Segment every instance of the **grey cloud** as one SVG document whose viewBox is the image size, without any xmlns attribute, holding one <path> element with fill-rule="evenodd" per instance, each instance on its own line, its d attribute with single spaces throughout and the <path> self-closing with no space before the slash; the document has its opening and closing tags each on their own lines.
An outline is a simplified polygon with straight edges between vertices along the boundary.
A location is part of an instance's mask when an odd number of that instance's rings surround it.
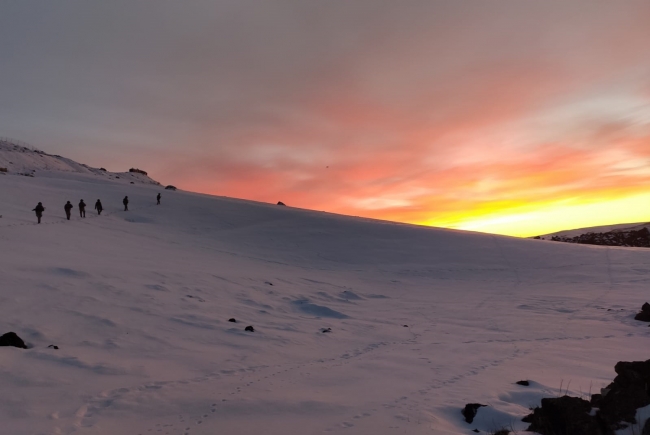
<svg viewBox="0 0 650 435">
<path fill-rule="evenodd" d="M 444 121 L 485 110 L 484 101 L 499 95 L 502 77 L 540 76 L 541 93 L 564 77 L 574 87 L 589 76 L 605 81 L 615 77 L 619 68 L 647 66 L 647 21 L 650 11 L 647 1 L 594 2 L 586 9 L 583 1 L 391 1 L 369 0 L 341 1 L 164 1 L 62 1 L 4 2 L 0 12 L 0 135 L 16 136 L 62 153 L 87 156 L 90 163 L 103 164 L 105 158 L 123 166 L 130 163 L 122 157 L 111 157 L 112 150 L 129 151 L 135 159 L 142 159 L 154 149 L 171 152 L 181 146 L 192 155 L 244 152 L 250 138 L 292 136 L 304 141 L 305 146 L 318 146 L 317 136 L 327 130 L 322 147 L 365 132 L 346 132 L 345 127 L 328 124 L 314 104 L 323 100 L 390 109 L 394 116 L 412 124 Z M 558 84 L 556 93 L 566 89 Z M 521 92 L 515 85 L 510 92 Z"/>
</svg>

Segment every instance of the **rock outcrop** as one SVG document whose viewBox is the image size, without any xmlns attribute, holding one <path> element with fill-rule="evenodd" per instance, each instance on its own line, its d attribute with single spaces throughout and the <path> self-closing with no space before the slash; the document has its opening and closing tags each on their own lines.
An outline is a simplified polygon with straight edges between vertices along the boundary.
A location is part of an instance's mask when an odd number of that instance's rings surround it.
<svg viewBox="0 0 650 435">
<path fill-rule="evenodd" d="M 552 236 L 550 240 L 562 242 L 584 244 L 611 246 L 638 247 L 650 247 L 650 231 L 647 227 L 637 230 L 631 230 L 627 231 L 621 230 L 617 230 L 605 232 L 590 232 L 573 237 L 561 236 Z"/>
<path fill-rule="evenodd" d="M 650 405 L 650 360 L 646 361 L 618 362 L 615 366 L 616 377 L 613 382 L 601 390 L 601 394 L 592 394 L 590 402 L 581 398 L 565 396 L 557 398 L 548 398 L 542 399 L 540 407 L 534 409 L 532 413 L 522 420 L 531 424 L 527 430 L 545 435 L 614 435 L 617 430 L 641 423 L 636 420 L 637 409 Z M 643 430 L 650 429 L 647 421 Z"/>
</svg>

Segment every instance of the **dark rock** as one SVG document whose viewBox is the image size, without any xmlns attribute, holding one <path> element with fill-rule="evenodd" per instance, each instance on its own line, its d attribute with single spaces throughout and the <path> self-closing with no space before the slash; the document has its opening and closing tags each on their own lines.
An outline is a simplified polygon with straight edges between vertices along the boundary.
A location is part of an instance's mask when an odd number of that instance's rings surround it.
<svg viewBox="0 0 650 435">
<path fill-rule="evenodd" d="M 409 327 L 409 326 L 405 324 L 405 325 L 402 326 L 404 327 Z"/>
<path fill-rule="evenodd" d="M 465 418 L 466 423 L 472 423 L 477 413 L 479 408 L 487 406 L 482 404 L 476 403 L 467 403 L 461 413 Z"/>
<path fill-rule="evenodd" d="M 635 417 L 637 408 L 643 407 L 650 404 L 650 399 L 644 388 L 635 385 L 622 389 L 612 389 L 600 399 L 599 404 L 601 408 L 598 414 L 609 426 L 617 429 L 624 428 L 619 422 L 636 423 Z"/>
<path fill-rule="evenodd" d="M 273 283 L 272 283 L 268 281 L 266 281 L 265 284 L 272 286 L 273 286 Z"/>
<path fill-rule="evenodd" d="M 603 423 L 597 418 L 590 415 L 591 405 L 588 401 L 575 397 L 564 396 L 557 398 L 544 398 L 541 402 L 541 407 L 535 408 L 532 414 L 526 417 L 526 421 L 531 423 L 527 431 L 535 432 L 545 435 L 613 435 L 613 431 L 607 429 Z"/>
<path fill-rule="evenodd" d="M 614 435 L 616 431 L 631 426 L 641 428 L 636 420 L 637 409 L 650 405 L 650 360 L 646 361 L 618 362 L 615 367 L 616 377 L 606 388 L 601 389 L 600 394 L 592 394 L 590 402 L 578 398 L 565 396 L 560 398 L 546 398 L 542 400 L 540 408 L 535 408 L 532 413 L 522 420 L 531 424 L 527 430 L 545 435 Z M 646 435 L 650 435 L 650 423 L 645 425 L 643 430 Z M 590 415 L 592 408 L 598 409 L 594 416 Z"/>
<path fill-rule="evenodd" d="M 640 321 L 646 322 L 650 322 L 650 312 L 642 311 L 635 315 L 634 319 Z"/>
<path fill-rule="evenodd" d="M 255 332 L 254 327 L 249 325 L 250 326 L 245 327 L 245 331 L 250 332 Z"/>
<path fill-rule="evenodd" d="M 510 433 L 511 432 L 507 429 L 501 429 L 497 431 L 492 435 L 509 435 Z"/>
<path fill-rule="evenodd" d="M 650 419 L 647 419 L 642 431 L 641 435 L 650 435 Z"/>
<path fill-rule="evenodd" d="M 106 169 L 102 167 L 101 169 L 100 167 L 100 170 L 106 172 L 107 170 Z"/>
<path fill-rule="evenodd" d="M 516 384 L 519 385 L 525 386 L 529 386 L 530 384 L 528 380 L 520 380 L 522 381 L 517 381 Z"/>
<path fill-rule="evenodd" d="M 650 304 L 646 303 L 644 303 L 641 310 L 633 319 L 646 322 L 650 322 Z"/>
<path fill-rule="evenodd" d="M 167 185 L 165 188 L 166 190 L 170 190 L 174 191 L 178 189 L 175 186 L 171 185 Z"/>
<path fill-rule="evenodd" d="M 599 408 L 600 408 L 600 401 L 602 398 L 602 394 L 592 394 L 591 397 L 590 402 L 592 406 L 592 407 Z"/>
<path fill-rule="evenodd" d="M 16 333 L 12 332 L 8 332 L 1 336 L 0 337 L 0 346 L 11 346 L 24 349 L 28 349 L 24 342 Z"/>
<path fill-rule="evenodd" d="M 228 319 L 228 322 L 236 323 L 237 322 L 235 318 L 232 318 Z"/>
<path fill-rule="evenodd" d="M 615 372 L 619 375 L 615 378 L 613 383 L 618 385 L 625 386 L 636 384 L 637 385 L 646 385 L 650 384 L 650 360 L 645 361 L 636 361 L 630 362 L 620 361 L 615 366 Z"/>
<path fill-rule="evenodd" d="M 131 183 L 130 181 L 130 184 L 134 184 L 133 180 Z"/>
<path fill-rule="evenodd" d="M 473 429 L 472 432 L 478 433 L 481 432 L 477 429 Z"/>
<path fill-rule="evenodd" d="M 59 349 L 59 347 L 55 345 L 49 345 L 48 348 L 51 348 L 57 350 Z"/>
<path fill-rule="evenodd" d="M 615 365 L 616 377 L 612 383 L 607 386 L 597 398 L 592 398 L 592 405 L 597 403 L 600 410 L 598 414 L 601 419 L 614 429 L 619 429 L 623 427 L 619 422 L 636 423 L 636 409 L 650 405 L 650 360 L 646 361 L 620 362 Z"/>
<path fill-rule="evenodd" d="M 323 333 L 328 333 L 332 332 L 332 329 L 328 327 L 329 328 L 322 328 L 321 331 Z"/>
<path fill-rule="evenodd" d="M 283 202 L 279 201 L 277 204 L 277 205 L 282 206 L 286 206 Z"/>
</svg>

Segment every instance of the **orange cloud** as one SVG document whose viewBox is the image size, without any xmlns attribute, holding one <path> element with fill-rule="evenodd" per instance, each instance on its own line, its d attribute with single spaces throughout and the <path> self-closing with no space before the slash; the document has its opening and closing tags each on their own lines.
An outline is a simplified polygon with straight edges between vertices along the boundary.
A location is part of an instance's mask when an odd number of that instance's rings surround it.
<svg viewBox="0 0 650 435">
<path fill-rule="evenodd" d="M 365 9 L 352 13 L 351 24 L 332 35 L 330 27 L 314 19 L 314 32 L 307 35 L 284 34 L 296 29 L 284 26 L 277 45 L 246 41 L 245 50 L 223 54 L 230 62 L 211 63 L 211 56 L 187 67 L 170 65 L 180 77 L 195 77 L 202 87 L 183 81 L 180 90 L 164 80 L 148 89 L 149 106 L 161 107 L 156 114 L 170 123 L 158 137 L 167 151 L 159 151 L 157 162 L 140 164 L 155 176 L 191 190 L 270 202 L 281 201 L 299 207 L 393 220 L 455 227 L 540 210 L 615 200 L 643 193 L 650 180 L 650 97 L 644 91 L 650 66 L 648 2 L 639 2 L 633 10 L 606 3 L 589 12 L 576 2 L 508 2 L 502 10 L 480 3 L 469 9 L 437 5 L 420 10 L 398 7 L 375 12 L 373 25 L 366 27 Z M 540 222 L 524 221 L 515 233 L 536 233 Z M 156 99 L 167 91 L 174 96 L 164 105 Z M 300 36 L 317 39 L 304 50 Z M 557 217 L 558 229 L 570 224 Z"/>
<path fill-rule="evenodd" d="M 645 135 L 629 135 L 624 127 L 598 129 L 596 133 L 601 144 L 594 148 L 564 143 L 537 144 L 523 147 L 513 146 L 503 138 L 496 138 L 494 144 L 480 141 L 483 129 L 493 125 L 498 116 L 490 114 L 487 121 L 478 119 L 473 129 L 469 120 L 439 128 L 409 131 L 405 128 L 391 129 L 392 125 L 379 124 L 378 131 L 388 131 L 383 146 L 377 146 L 378 140 L 371 141 L 372 146 L 364 147 L 362 135 L 350 135 L 351 142 L 313 153 L 303 150 L 298 144 L 307 139 L 300 136 L 288 139 L 272 138 L 269 145 L 260 147 L 261 159 L 247 155 L 220 161 L 207 159 L 196 168 L 196 178 L 182 181 L 198 190 L 271 202 L 280 200 L 299 207 L 406 222 L 459 227 L 465 222 L 547 208 L 559 203 L 585 204 L 612 200 L 645 192 L 650 184 L 650 128 Z M 349 122 L 370 123 L 390 118 L 379 112 L 368 111 L 358 117 L 344 112 L 335 114 Z M 530 223 L 530 234 L 535 234 L 535 223 Z M 205 173 L 210 173 L 210 184 L 205 183 Z M 510 112 L 504 110 L 503 119 L 507 119 Z M 271 145 L 275 142 L 289 145 Z"/>
</svg>

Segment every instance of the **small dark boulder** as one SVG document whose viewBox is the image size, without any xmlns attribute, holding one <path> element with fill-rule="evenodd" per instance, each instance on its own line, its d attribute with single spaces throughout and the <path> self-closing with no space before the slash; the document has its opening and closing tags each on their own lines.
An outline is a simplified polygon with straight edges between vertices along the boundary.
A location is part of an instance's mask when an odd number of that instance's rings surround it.
<svg viewBox="0 0 650 435">
<path fill-rule="evenodd" d="M 51 348 L 57 350 L 59 349 L 59 347 L 55 345 L 49 345 L 48 348 Z"/>
<path fill-rule="evenodd" d="M 171 185 L 167 185 L 165 188 L 165 190 L 170 190 L 174 191 L 178 189 L 175 186 Z"/>
<path fill-rule="evenodd" d="M 467 403 L 462 411 L 461 409 L 461 414 L 465 417 L 465 421 L 468 423 L 472 423 L 477 413 L 479 408 L 487 406 L 482 404 L 476 403 L 468 403 L 468 405 Z"/>
<path fill-rule="evenodd" d="M 530 384 L 531 383 L 527 380 L 520 380 L 522 381 L 517 381 L 516 384 L 518 385 L 525 386 L 529 386 Z"/>
<path fill-rule="evenodd" d="M 409 326 L 405 324 L 404 326 L 403 324 L 403 327 L 407 327 L 408 329 Z"/>
<path fill-rule="evenodd" d="M 643 304 L 641 311 L 637 314 L 635 315 L 634 319 L 637 320 L 645 322 L 650 322 L 650 306 L 647 302 Z"/>
<path fill-rule="evenodd" d="M 245 331 L 250 332 L 255 332 L 255 331 L 254 327 L 249 325 L 250 326 L 245 327 Z"/>
<path fill-rule="evenodd" d="M 281 206 L 285 206 L 287 205 L 282 202 L 280 200 L 277 204 L 277 205 Z"/>
<path fill-rule="evenodd" d="M 332 332 L 332 329 L 328 327 L 329 328 L 322 328 L 321 331 L 323 333 L 328 333 Z"/>
<path fill-rule="evenodd" d="M 235 318 L 232 318 L 228 319 L 228 322 L 236 323 L 237 322 Z"/>
<path fill-rule="evenodd" d="M 8 332 L 1 336 L 0 337 L 0 346 L 10 346 L 24 349 L 28 349 L 24 342 L 16 333 L 12 332 Z"/>
</svg>

